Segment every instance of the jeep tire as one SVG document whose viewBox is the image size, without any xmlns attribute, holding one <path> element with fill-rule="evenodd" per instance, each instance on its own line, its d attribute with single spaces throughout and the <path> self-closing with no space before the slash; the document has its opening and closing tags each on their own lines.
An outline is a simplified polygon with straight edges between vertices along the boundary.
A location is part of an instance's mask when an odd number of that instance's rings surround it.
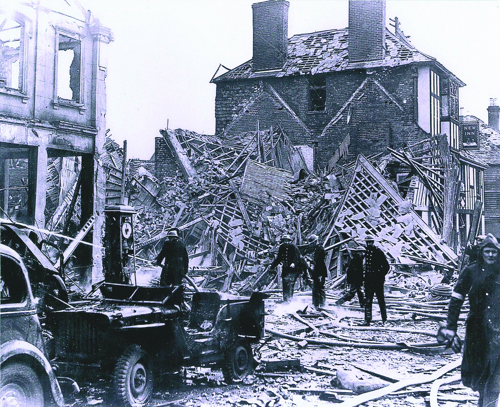
<svg viewBox="0 0 500 407">
<path fill-rule="evenodd" d="M 228 384 L 241 382 L 245 377 L 253 372 L 253 364 L 254 362 L 252 348 L 248 342 L 239 340 L 235 342 L 232 346 L 230 346 L 226 352 L 222 370 L 223 370 L 224 379 Z"/>
<path fill-rule="evenodd" d="M 130 345 L 124 352 L 117 362 L 115 367 L 114 374 L 113 391 L 115 399 L 122 405 L 129 407 L 141 406 L 147 404 L 152 394 L 153 388 L 153 378 L 152 363 L 148 354 L 137 345 Z"/>
<path fill-rule="evenodd" d="M 1 367 L 0 402 L 0 406 L 19 406 L 44 407 L 44 394 L 42 385 L 36 372 L 27 364 L 18 362 L 14 362 Z"/>
</svg>

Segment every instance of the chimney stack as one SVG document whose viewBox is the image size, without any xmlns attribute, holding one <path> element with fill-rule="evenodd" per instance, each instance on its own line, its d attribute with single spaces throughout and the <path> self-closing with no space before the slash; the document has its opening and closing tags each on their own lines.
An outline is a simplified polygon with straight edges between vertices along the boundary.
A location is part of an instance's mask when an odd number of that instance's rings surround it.
<svg viewBox="0 0 500 407">
<path fill-rule="evenodd" d="M 289 2 L 285 0 L 270 0 L 262 2 L 256 3 L 252 5 L 253 13 L 253 71 L 262 71 L 282 68 L 285 63 L 287 58 L 288 38 L 288 16 Z"/>
<path fill-rule="evenodd" d="M 496 98 L 490 98 L 490 107 L 489 105 L 487 109 L 488 111 L 488 124 L 489 126 L 497 131 L 500 131 L 499 127 L 500 117 L 500 107 L 496 103 Z"/>
<path fill-rule="evenodd" d="M 381 60 L 385 58 L 385 38 L 386 4 L 386 0 L 349 0 L 348 56 L 351 63 L 368 61 Z"/>
</svg>

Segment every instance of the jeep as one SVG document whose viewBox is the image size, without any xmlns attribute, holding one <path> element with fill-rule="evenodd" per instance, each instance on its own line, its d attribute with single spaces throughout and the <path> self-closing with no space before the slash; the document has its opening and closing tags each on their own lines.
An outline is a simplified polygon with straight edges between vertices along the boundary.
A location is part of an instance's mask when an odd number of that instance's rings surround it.
<svg viewBox="0 0 500 407">
<path fill-rule="evenodd" d="M 103 282 L 89 294 L 100 291 L 100 297 L 92 299 L 90 294 L 87 302 L 75 304 L 68 308 L 50 313 L 47 322 L 55 338 L 55 362 L 62 371 L 78 372 L 83 373 L 95 368 L 95 377 L 104 376 L 111 380 L 109 396 L 113 401 L 126 406 L 139 406 L 147 403 L 153 392 L 153 377 L 166 372 L 176 372 L 183 366 L 208 366 L 222 368 L 226 382 L 231 383 L 240 381 L 253 371 L 254 362 L 251 344 L 259 341 L 264 335 L 264 293 L 253 293 L 251 297 L 240 297 L 214 292 L 197 292 L 193 294 L 190 312 L 181 311 L 182 286 L 149 287 Z"/>
</svg>

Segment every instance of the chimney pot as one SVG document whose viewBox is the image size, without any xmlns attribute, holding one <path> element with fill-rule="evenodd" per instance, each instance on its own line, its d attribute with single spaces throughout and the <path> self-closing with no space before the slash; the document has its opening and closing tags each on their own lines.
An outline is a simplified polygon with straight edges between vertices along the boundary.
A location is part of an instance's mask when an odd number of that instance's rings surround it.
<svg viewBox="0 0 500 407">
<path fill-rule="evenodd" d="M 500 131 L 499 127 L 500 121 L 500 107 L 496 103 L 496 98 L 491 98 L 490 101 L 490 105 L 487 109 L 488 113 L 488 126 L 496 130 L 496 131 Z"/>
</svg>

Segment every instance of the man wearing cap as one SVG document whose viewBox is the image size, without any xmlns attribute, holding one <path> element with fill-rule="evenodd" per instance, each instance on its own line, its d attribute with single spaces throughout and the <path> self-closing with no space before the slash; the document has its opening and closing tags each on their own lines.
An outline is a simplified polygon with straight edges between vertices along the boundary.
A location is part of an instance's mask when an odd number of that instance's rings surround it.
<svg viewBox="0 0 500 407">
<path fill-rule="evenodd" d="M 327 275 L 327 268 L 325 263 L 326 253 L 323 247 L 319 242 L 319 237 L 316 235 L 311 235 L 309 238 L 310 245 L 307 251 L 313 254 L 312 263 L 312 267 L 310 275 L 313 281 L 312 292 L 312 297 L 313 307 L 318 308 L 324 306 L 326 298 L 325 290 L 324 288 Z"/>
<path fill-rule="evenodd" d="M 157 266 L 162 266 L 162 261 L 165 260 L 160 279 L 160 285 L 164 286 L 167 285 L 181 285 L 183 277 L 187 274 L 189 260 L 187 251 L 183 242 L 179 239 L 178 230 L 174 228 L 167 231 L 167 238 L 156 260 Z"/>
<path fill-rule="evenodd" d="M 374 293 L 376 295 L 380 309 L 381 317 L 384 324 L 387 319 L 386 307 L 384 295 L 384 288 L 385 276 L 388 272 L 390 267 L 387 259 L 382 250 L 374 245 L 374 237 L 368 234 L 365 239 L 366 243 L 365 260 L 365 271 L 364 275 L 365 293 L 365 320 L 362 325 L 369 326 L 372 319 L 372 306 Z"/>
<path fill-rule="evenodd" d="M 288 302 L 293 297 L 294 285 L 299 275 L 303 270 L 304 261 L 297 246 L 293 244 L 290 235 L 284 234 L 281 239 L 283 243 L 279 246 L 277 257 L 270 265 L 270 269 L 273 271 L 278 264 L 282 263 L 283 301 Z"/>
<path fill-rule="evenodd" d="M 365 302 L 361 288 L 363 284 L 363 256 L 364 248 L 360 246 L 356 246 L 349 249 L 352 257 L 346 272 L 346 281 L 348 285 L 348 290 L 334 305 L 340 305 L 349 300 L 351 300 L 357 293 L 360 306 L 364 308 Z"/>
</svg>

